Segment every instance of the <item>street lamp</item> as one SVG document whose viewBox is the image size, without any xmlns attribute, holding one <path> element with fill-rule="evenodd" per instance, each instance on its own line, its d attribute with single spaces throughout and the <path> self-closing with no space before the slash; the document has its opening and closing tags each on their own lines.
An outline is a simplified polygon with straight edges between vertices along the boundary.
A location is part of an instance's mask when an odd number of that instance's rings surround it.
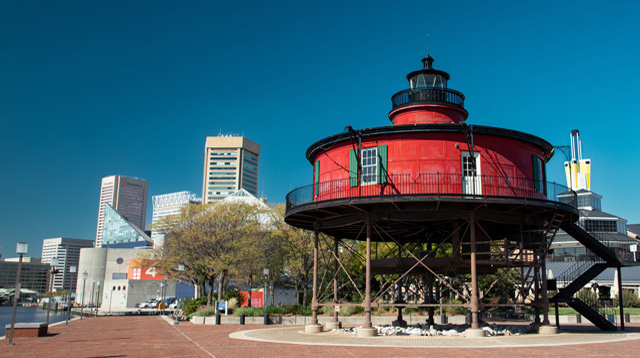
<svg viewBox="0 0 640 358">
<path fill-rule="evenodd" d="M 12 341 L 13 337 L 15 322 L 16 315 L 17 311 L 17 303 L 20 292 L 20 277 L 22 265 L 23 255 L 27 253 L 28 243 L 24 242 L 18 242 L 16 248 L 16 253 L 19 254 L 19 259 L 16 277 L 14 293 L 14 299 L 13 303 L 11 324 L 10 328 L 9 341 L 5 345 L 9 346 L 15 345 Z"/>
<path fill-rule="evenodd" d="M 160 293 L 161 297 L 161 301 L 158 305 L 158 306 L 160 309 L 160 314 L 164 316 L 165 301 L 166 291 L 166 285 L 167 287 L 166 281 L 166 277 L 161 283 L 161 291 Z"/>
<path fill-rule="evenodd" d="M 177 312 L 179 310 L 180 306 L 180 301 L 181 281 L 181 275 L 185 268 L 185 265 L 181 264 L 179 264 L 177 269 L 178 273 L 178 291 L 176 301 L 176 309 L 174 310 L 174 314 L 175 318 L 174 325 L 178 325 L 179 323 L 179 318 Z"/>
<path fill-rule="evenodd" d="M 99 316 L 98 315 L 98 311 L 101 300 L 100 301 L 101 296 L 101 292 L 100 288 L 101 284 L 101 281 L 97 281 L 97 287 L 98 285 L 97 292 L 97 293 L 95 297 L 96 298 L 95 313 L 95 317 Z"/>
<path fill-rule="evenodd" d="M 50 313 L 52 302 L 52 296 L 53 286 L 55 275 L 55 274 L 59 272 L 59 271 L 55 269 L 58 264 L 58 259 L 56 258 L 52 258 L 50 262 L 51 268 L 50 280 L 51 280 L 49 295 L 49 299 L 47 307 L 47 315 L 46 322 L 47 326 L 49 325 L 49 321 Z"/>
<path fill-rule="evenodd" d="M 112 301 L 113 293 L 116 289 L 116 286 L 113 286 L 110 294 L 109 307 L 109 314 L 111 314 Z"/>
<path fill-rule="evenodd" d="M 268 281 L 269 269 L 265 267 L 264 272 L 264 278 L 265 286 L 263 298 L 264 316 L 264 325 L 268 325 L 267 301 L 268 284 Z"/>
<path fill-rule="evenodd" d="M 64 326 L 68 327 L 70 313 L 71 307 L 70 293 L 67 300 L 67 310 L 66 325 Z M 75 266 L 70 266 L 69 268 L 69 272 L 72 274 L 76 273 L 77 271 L 77 267 Z M 73 279 L 73 276 L 75 276 L 75 275 L 71 275 L 72 276 L 71 278 Z"/>
<path fill-rule="evenodd" d="M 91 291 L 90 300 L 89 307 L 90 305 L 90 311 L 89 316 L 92 316 L 93 314 L 92 310 L 93 311 L 94 298 L 96 279 L 94 278 L 92 278 L 92 287 Z"/>
<path fill-rule="evenodd" d="M 83 312 L 85 296 L 85 289 L 86 281 L 88 277 L 88 274 L 86 270 L 85 271 L 82 275 L 83 280 L 83 284 L 82 298 L 81 307 L 81 312 L 80 321 L 82 321 Z"/>
</svg>

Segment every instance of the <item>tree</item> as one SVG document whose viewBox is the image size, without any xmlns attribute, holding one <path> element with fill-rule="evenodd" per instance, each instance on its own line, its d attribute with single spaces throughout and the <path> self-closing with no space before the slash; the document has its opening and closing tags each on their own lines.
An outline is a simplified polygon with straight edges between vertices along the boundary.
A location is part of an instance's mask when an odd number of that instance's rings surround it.
<svg viewBox="0 0 640 358">
<path fill-rule="evenodd" d="M 272 245 L 279 244 L 279 255 L 270 257 L 271 267 L 275 267 L 278 262 L 283 263 L 281 270 L 284 275 L 295 289 L 296 301 L 299 296 L 300 289 L 303 293 L 303 302 L 306 306 L 309 286 L 312 279 L 313 269 L 313 261 L 314 235 L 312 231 L 305 230 L 288 225 L 283 219 L 285 210 L 285 206 L 282 203 L 274 207 L 274 212 L 276 216 L 273 221 L 274 227 Z"/>
<path fill-rule="evenodd" d="M 165 243 L 161 248 L 153 250 L 151 257 L 146 258 L 153 260 L 155 267 L 171 277 L 176 277 L 178 263 L 186 265 L 183 276 L 187 277 L 207 295 L 207 305 L 212 303 L 213 290 L 206 290 L 206 284 L 211 289 L 218 280 L 218 299 L 222 300 L 224 288 L 230 277 L 237 275 L 239 266 L 247 252 L 246 245 L 255 244 L 254 239 L 261 236 L 265 227 L 264 220 L 266 212 L 264 205 L 247 203 L 242 201 L 221 201 L 210 205 L 188 204 L 178 216 L 166 218 L 159 223 L 159 231 L 165 235 Z"/>
</svg>

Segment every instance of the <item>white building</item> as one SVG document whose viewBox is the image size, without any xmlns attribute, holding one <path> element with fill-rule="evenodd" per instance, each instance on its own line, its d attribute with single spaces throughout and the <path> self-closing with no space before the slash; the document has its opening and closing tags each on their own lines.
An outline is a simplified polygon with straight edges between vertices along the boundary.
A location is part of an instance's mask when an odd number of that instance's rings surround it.
<svg viewBox="0 0 640 358">
<path fill-rule="evenodd" d="M 171 193 L 161 195 L 153 196 L 152 199 L 153 210 L 152 215 L 152 226 L 151 224 L 152 233 L 151 238 L 154 243 L 154 247 L 162 246 L 164 242 L 164 235 L 160 233 L 158 222 L 164 218 L 175 215 L 179 215 L 183 207 L 190 203 L 202 203 L 201 199 L 196 198 L 196 194 L 186 191 L 179 192 Z"/>
<path fill-rule="evenodd" d="M 46 264 L 50 264 L 52 258 L 57 258 L 58 262 L 56 269 L 60 272 L 54 276 L 53 288 L 55 291 L 68 290 L 72 291 L 76 289 L 77 273 L 77 269 L 79 264 L 80 248 L 89 248 L 93 247 L 93 240 L 65 238 L 59 238 L 52 238 L 43 240 L 42 255 L 42 263 Z M 76 267 L 76 273 L 69 272 L 71 265 Z"/>
<path fill-rule="evenodd" d="M 76 289 L 76 301 L 80 304 L 98 306 L 101 312 L 118 311 L 129 308 L 135 308 L 138 304 L 151 298 L 170 297 L 176 297 L 176 282 L 168 279 L 159 274 L 153 267 L 144 267 L 140 257 L 144 249 L 112 248 L 87 248 L 81 250 L 81 254 Z M 87 279 L 82 279 L 85 272 Z M 181 297 L 186 297 L 184 290 Z"/>
<path fill-rule="evenodd" d="M 203 202 L 208 204 L 225 197 L 241 189 L 245 189 L 254 196 L 258 197 L 258 180 L 260 145 L 240 136 L 215 136 L 217 137 L 206 137 L 203 182 Z"/>
<path fill-rule="evenodd" d="M 148 193 L 148 182 L 145 180 L 120 176 L 109 176 L 102 179 L 97 228 L 95 247 L 101 247 L 103 237 L 105 214 L 105 204 L 108 204 L 129 221 L 138 227 L 144 229 L 145 225 Z"/>
</svg>

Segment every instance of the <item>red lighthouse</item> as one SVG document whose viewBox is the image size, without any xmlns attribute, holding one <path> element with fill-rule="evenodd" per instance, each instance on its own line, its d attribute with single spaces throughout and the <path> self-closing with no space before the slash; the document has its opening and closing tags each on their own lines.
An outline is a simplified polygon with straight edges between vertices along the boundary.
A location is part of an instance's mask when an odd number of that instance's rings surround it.
<svg viewBox="0 0 640 358">
<path fill-rule="evenodd" d="M 468 113 L 464 106 L 464 94 L 449 88 L 449 74 L 433 68 L 434 59 L 428 55 L 422 60 L 423 68 L 407 75 L 409 89 L 393 94 L 389 119 L 393 125 L 355 130 L 348 126 L 346 131 L 320 140 L 310 146 L 305 156 L 313 166 L 313 184 L 288 193 L 285 219 L 289 224 L 315 231 L 317 253 L 319 233 L 333 238 L 333 256 L 336 261 L 332 295 L 323 298 L 318 288 L 318 257 L 314 271 L 313 324 L 307 328 L 311 332 L 318 330 L 317 307 L 351 304 L 338 295 L 337 272 L 344 272 L 350 279 L 359 273 L 348 272 L 339 261 L 338 248 L 341 244 L 347 249 L 350 242 L 362 242 L 366 245 L 363 253 L 365 291 L 362 298 L 365 315 L 364 328 L 357 333 L 364 336 L 376 333 L 371 322 L 371 307 L 388 306 L 399 308 L 398 322 L 402 322 L 402 308 L 409 306 L 430 308 L 430 323 L 442 288 L 460 291 L 460 278 L 470 276 L 470 281 L 462 284 L 470 294 L 459 293 L 472 315 L 470 335 L 481 335 L 479 311 L 491 305 L 480 300 L 477 276 L 510 269 L 520 272 L 520 295 L 512 305 L 526 306 L 525 296 L 534 291 L 534 307 L 542 309 L 544 314 L 543 324 L 548 324 L 548 306 L 544 260 L 549 244 L 561 226 L 570 225 L 578 219 L 575 193 L 564 187 L 546 181 L 545 163 L 553 156 L 553 146 L 539 137 L 508 129 L 466 124 Z M 384 301 L 384 296 L 394 287 L 401 293 L 410 287 L 422 286 L 423 295 L 415 295 L 411 303 L 403 297 Z M 382 243 L 393 246 L 393 254 L 380 258 L 372 255 L 372 243 Z M 340 326 L 337 311 L 329 327 Z"/>
</svg>

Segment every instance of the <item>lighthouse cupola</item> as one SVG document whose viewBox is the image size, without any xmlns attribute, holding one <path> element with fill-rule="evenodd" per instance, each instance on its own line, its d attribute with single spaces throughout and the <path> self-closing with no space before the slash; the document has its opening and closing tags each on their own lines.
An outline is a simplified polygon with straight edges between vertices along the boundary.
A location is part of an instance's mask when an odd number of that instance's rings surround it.
<svg viewBox="0 0 640 358">
<path fill-rule="evenodd" d="M 410 89 L 399 92 L 392 96 L 392 109 L 388 117 L 395 125 L 426 123 L 461 123 L 467 119 L 468 113 L 464 108 L 464 95 L 457 91 L 448 89 L 448 82 L 450 75 L 446 72 L 432 68 L 434 60 L 429 54 L 422 59 L 425 68 L 409 73 L 406 78 L 409 82 Z"/>
</svg>

